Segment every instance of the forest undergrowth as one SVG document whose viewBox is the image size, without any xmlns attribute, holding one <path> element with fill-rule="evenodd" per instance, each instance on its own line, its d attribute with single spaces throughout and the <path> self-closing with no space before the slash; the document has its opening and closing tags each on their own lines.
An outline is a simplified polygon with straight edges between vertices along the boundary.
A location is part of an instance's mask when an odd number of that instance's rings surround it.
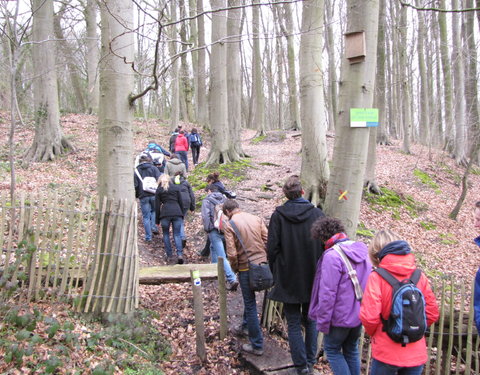
<svg viewBox="0 0 480 375">
<path fill-rule="evenodd" d="M 218 299 L 215 282 L 208 282 L 204 289 L 207 347 L 207 362 L 202 364 L 196 359 L 194 322 L 191 301 L 191 289 L 189 284 L 174 284 L 140 287 L 140 313 L 129 323 L 120 323 L 118 329 L 106 322 L 71 314 L 69 304 L 30 303 L 19 306 L 5 305 L 0 312 L 0 374 L 50 373 L 67 374 L 249 374 L 241 365 L 235 340 L 230 334 L 223 342 L 218 339 L 219 323 Z M 383 195 L 364 194 L 357 237 L 367 243 L 376 230 L 388 228 L 397 232 L 411 244 L 418 262 L 430 277 L 454 276 L 457 281 L 470 285 L 480 262 L 480 255 L 472 240 L 477 234 L 472 221 L 473 203 L 480 198 L 480 169 L 476 168 L 470 178 L 469 192 L 456 222 L 447 217 L 459 197 L 462 171 L 447 154 L 414 144 L 410 155 L 403 153 L 399 141 L 391 140 L 392 146 L 378 146 L 376 176 Z M 283 203 L 282 184 L 289 175 L 300 173 L 301 153 L 301 139 L 296 132 L 273 131 L 260 140 L 255 139 L 255 131 L 245 130 L 242 134 L 242 146 L 249 158 L 228 167 L 219 167 L 222 180 L 228 188 L 236 191 L 241 208 L 264 218 L 267 223 L 275 207 Z M 15 174 L 17 191 L 40 192 L 55 191 L 62 194 L 96 195 L 97 117 L 83 115 L 67 115 L 62 118 L 64 133 L 76 148 L 76 152 L 49 163 L 33 163 L 27 168 L 21 167 L 22 155 L 33 140 L 34 128 L 33 123 L 17 129 L 15 136 Z M 209 172 L 201 162 L 189 178 L 196 191 L 197 210 L 186 218 L 187 247 L 184 252 L 188 263 L 207 262 L 197 254 L 206 241 L 201 224 L 199 204 L 204 195 L 205 175 Z M 169 135 L 168 125 L 152 120 L 135 122 L 135 151 L 139 153 L 152 139 L 167 148 Z M 142 241 L 143 229 L 139 212 L 139 246 L 141 267 L 165 264 L 161 236 L 155 236 L 152 244 Z M 10 186 L 10 172 L 8 160 L 8 117 L 0 114 L 0 130 L 2 138 L 0 153 L 0 190 L 8 190 Z M 200 162 L 206 160 L 210 144 L 207 134 L 202 133 L 205 142 L 200 155 Z M 321 363 L 317 368 L 321 373 L 329 374 L 328 367 Z M 331 158 L 334 137 L 328 137 Z M 188 131 L 193 125 L 183 124 Z"/>
</svg>

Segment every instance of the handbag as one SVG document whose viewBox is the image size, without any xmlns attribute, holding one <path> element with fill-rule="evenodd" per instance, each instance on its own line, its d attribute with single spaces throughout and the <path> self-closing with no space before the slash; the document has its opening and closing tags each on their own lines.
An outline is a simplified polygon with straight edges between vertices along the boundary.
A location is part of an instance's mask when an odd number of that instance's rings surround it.
<svg viewBox="0 0 480 375">
<path fill-rule="evenodd" d="M 274 283 L 273 276 L 268 263 L 264 262 L 257 264 L 250 261 L 247 250 L 244 245 L 243 241 L 237 226 L 231 219 L 229 222 L 234 230 L 235 233 L 247 257 L 249 266 L 249 285 L 251 290 L 256 291 L 260 291 L 268 289 L 273 286 Z"/>
</svg>

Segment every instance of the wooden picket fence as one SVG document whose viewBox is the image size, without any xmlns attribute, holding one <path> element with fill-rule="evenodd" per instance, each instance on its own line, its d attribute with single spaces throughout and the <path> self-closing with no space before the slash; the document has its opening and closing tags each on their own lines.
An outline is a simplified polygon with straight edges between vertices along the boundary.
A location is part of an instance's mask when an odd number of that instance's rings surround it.
<svg viewBox="0 0 480 375">
<path fill-rule="evenodd" d="M 429 360 L 425 365 L 424 374 L 434 375 L 453 374 L 480 374 L 479 347 L 479 340 L 474 321 L 473 294 L 473 286 L 467 289 L 464 284 L 457 284 L 453 276 L 444 276 L 432 282 L 432 287 L 437 298 L 440 311 L 440 319 L 429 328 L 426 337 Z M 282 312 L 283 304 L 266 299 L 262 315 L 262 324 L 269 332 L 276 331 L 287 338 L 287 324 Z M 371 359 L 371 349 L 369 337 L 363 331 L 359 344 L 359 351 L 362 357 L 362 373 L 369 374 Z M 319 334 L 319 348 L 322 347 L 323 337 Z"/>
<path fill-rule="evenodd" d="M 106 199 L 99 200 L 85 196 L 64 197 L 53 192 L 46 194 L 21 194 L 12 204 L 6 194 L 0 194 L 0 247 L 1 251 L 0 264 L 0 301 L 15 298 L 21 301 L 42 300 L 73 300 L 78 311 L 127 312 L 138 306 L 138 251 L 136 243 L 137 213 L 136 203 L 116 202 Z"/>
</svg>

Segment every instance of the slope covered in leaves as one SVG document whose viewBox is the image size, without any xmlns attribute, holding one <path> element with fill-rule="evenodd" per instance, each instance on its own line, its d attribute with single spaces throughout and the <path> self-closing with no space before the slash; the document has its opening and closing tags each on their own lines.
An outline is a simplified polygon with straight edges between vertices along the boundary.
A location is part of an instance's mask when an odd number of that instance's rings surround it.
<svg viewBox="0 0 480 375">
<path fill-rule="evenodd" d="M 469 285 L 480 262 L 480 255 L 472 241 L 476 234 L 472 220 L 473 203 L 480 199 L 479 174 L 472 174 L 466 202 L 456 221 L 447 218 L 460 194 L 460 183 L 463 172 L 445 153 L 414 145 L 412 155 L 403 154 L 397 141 L 390 146 L 378 146 L 376 181 L 385 193 L 379 197 L 366 195 L 361 208 L 359 237 L 367 242 L 372 232 L 386 227 L 397 232 L 410 242 L 422 267 L 433 276 L 443 273 L 452 274 Z M 196 359 L 191 290 L 188 284 L 175 284 L 141 287 L 141 306 L 156 312 L 152 325 L 169 341 L 171 354 L 158 366 L 167 374 L 246 374 L 240 363 L 237 343 L 231 335 L 221 342 L 218 337 L 219 323 L 218 299 L 215 283 L 205 283 L 205 305 L 207 348 L 207 362 L 203 365 Z M 33 139 L 33 123 L 15 130 L 15 171 L 17 190 L 38 193 L 53 190 L 61 194 L 72 192 L 90 195 L 96 193 L 97 117 L 82 115 L 69 115 L 62 118 L 64 132 L 77 148 L 74 152 L 51 163 L 33 163 L 27 168 L 21 167 L 21 156 Z M 222 179 L 228 187 L 236 191 L 242 208 L 263 217 L 267 222 L 275 207 L 284 202 L 281 187 L 287 176 L 300 173 L 301 136 L 292 132 L 270 132 L 267 137 L 254 139 L 254 131 L 245 130 L 242 135 L 244 151 L 250 156 L 247 163 L 241 167 L 242 172 L 224 173 Z M 169 127 L 154 120 L 135 122 L 135 152 L 141 151 L 151 139 L 168 147 Z M 200 214 L 198 210 L 187 217 L 186 228 L 188 243 L 185 253 L 188 262 L 206 262 L 196 252 L 204 246 L 205 237 L 201 225 Z M 142 266 L 165 264 L 161 236 L 155 236 L 152 244 L 142 241 L 143 228 L 139 216 L 139 247 Z M 10 174 L 8 162 L 8 119 L 3 115 L 0 122 L 2 144 L 0 164 L 0 189 L 7 191 L 10 185 Z M 75 350 L 76 371 L 85 366 L 83 374 L 92 372 L 94 367 L 85 365 L 92 354 L 88 349 Z M 203 196 L 202 185 L 206 171 L 201 163 L 189 178 L 198 189 L 195 194 L 199 201 Z M 100 363 L 103 357 L 115 364 L 115 357 L 107 347 L 94 358 L 94 363 Z M 205 160 L 210 146 L 208 135 L 203 134 L 205 142 L 199 160 Z M 82 337 L 81 323 L 70 317 L 74 325 L 70 330 Z M 58 314 L 55 309 L 60 307 L 50 306 L 44 314 Z M 76 373 L 66 365 L 59 373 Z M 0 362 L 0 373 L 12 367 Z M 329 373 L 328 367 L 318 364 L 318 370 Z M 118 367 L 109 370 L 118 373 L 124 372 Z M 229 292 L 229 300 L 239 296 Z M 41 355 L 42 360 L 44 364 L 49 355 Z M 334 139 L 328 138 L 330 150 Z M 4 324 L 0 331 L 9 329 Z M 46 367 L 42 364 L 38 371 Z M 49 335 L 43 331 L 38 334 Z"/>
</svg>

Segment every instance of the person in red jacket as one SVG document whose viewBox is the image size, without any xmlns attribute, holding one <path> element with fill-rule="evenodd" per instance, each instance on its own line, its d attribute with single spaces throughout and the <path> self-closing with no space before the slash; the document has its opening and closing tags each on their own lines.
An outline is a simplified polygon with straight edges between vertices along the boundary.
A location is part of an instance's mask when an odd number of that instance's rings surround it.
<svg viewBox="0 0 480 375">
<path fill-rule="evenodd" d="M 373 361 L 370 375 L 420 375 L 428 358 L 427 354 L 425 336 L 418 341 L 409 343 L 404 346 L 400 343 L 394 342 L 383 329 L 382 319 L 388 319 L 390 313 L 392 301 L 392 286 L 376 272 L 372 272 L 367 283 L 360 310 L 360 319 L 367 333 L 371 336 Z M 382 267 L 392 274 L 399 281 L 410 277 L 416 268 L 415 259 L 407 242 L 402 240 L 398 235 L 388 230 L 382 230 L 375 236 L 370 245 L 369 252 L 372 263 L 375 267 Z M 439 314 L 437 303 L 426 276 L 422 273 L 417 285 L 424 295 L 427 324 L 429 326 L 438 320 Z"/>
<path fill-rule="evenodd" d="M 189 144 L 187 139 L 185 136 L 185 132 L 181 129 L 175 141 L 175 153 L 178 154 L 181 160 L 185 165 L 187 172 L 188 170 L 188 155 L 187 151 L 189 150 Z"/>
</svg>

